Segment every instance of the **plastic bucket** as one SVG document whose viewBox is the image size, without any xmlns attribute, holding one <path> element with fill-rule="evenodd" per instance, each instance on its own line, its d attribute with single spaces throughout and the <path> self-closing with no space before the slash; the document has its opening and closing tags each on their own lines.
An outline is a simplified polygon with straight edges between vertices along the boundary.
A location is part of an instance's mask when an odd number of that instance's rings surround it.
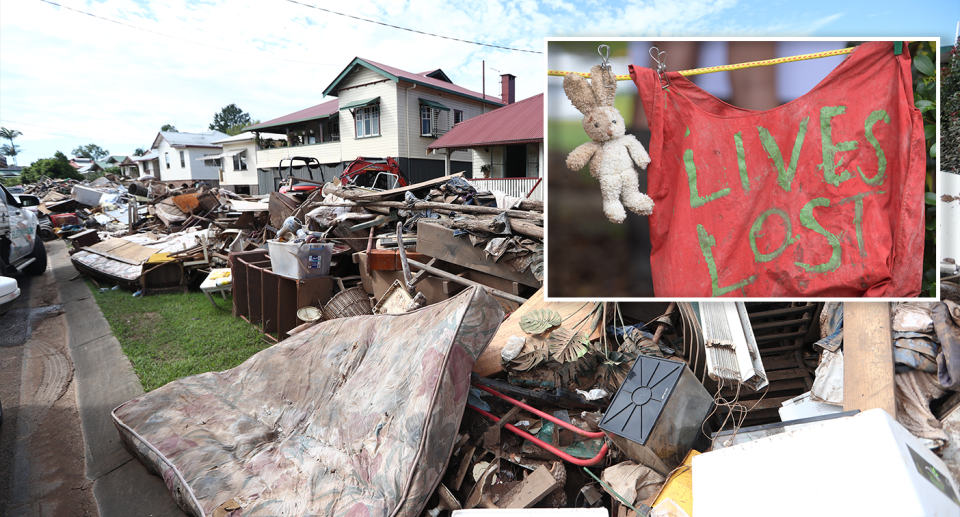
<svg viewBox="0 0 960 517">
<path fill-rule="evenodd" d="M 300 279 L 329 275 L 332 254 L 334 243 L 304 243 L 282 242 L 274 240 L 268 240 L 268 252 L 271 262 L 272 269 L 275 274 L 286 277 Z"/>
</svg>

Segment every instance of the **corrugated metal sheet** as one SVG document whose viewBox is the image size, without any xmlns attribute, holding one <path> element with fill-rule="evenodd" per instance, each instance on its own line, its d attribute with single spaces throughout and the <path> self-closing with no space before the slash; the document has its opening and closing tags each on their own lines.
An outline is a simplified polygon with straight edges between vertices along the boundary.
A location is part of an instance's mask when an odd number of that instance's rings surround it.
<svg viewBox="0 0 960 517">
<path fill-rule="evenodd" d="M 201 133 L 192 133 L 178 132 L 160 131 L 152 144 L 152 149 L 159 148 L 160 138 L 164 138 L 171 147 L 179 148 L 186 147 L 221 147 L 212 143 L 213 141 L 225 138 L 229 136 L 219 131 L 213 131 Z"/>
<path fill-rule="evenodd" d="M 243 131 L 253 131 L 280 126 L 292 123 L 322 118 L 327 117 L 339 111 L 339 100 L 335 99 L 318 105 L 286 115 L 252 126 L 246 127 Z"/>
<path fill-rule="evenodd" d="M 457 124 L 444 135 L 428 146 L 428 149 L 457 148 L 466 148 L 487 145 L 539 142 L 544 140 L 543 107 L 543 93 L 534 96 Z"/>
</svg>

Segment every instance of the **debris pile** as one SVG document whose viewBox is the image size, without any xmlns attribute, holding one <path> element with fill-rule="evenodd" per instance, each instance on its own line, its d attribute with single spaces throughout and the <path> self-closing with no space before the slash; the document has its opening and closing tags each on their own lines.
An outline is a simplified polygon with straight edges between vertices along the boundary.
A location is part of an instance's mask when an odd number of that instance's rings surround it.
<svg viewBox="0 0 960 517">
<path fill-rule="evenodd" d="M 872 471 L 888 472 L 904 495 L 896 504 L 900 514 L 934 514 L 960 503 L 955 479 L 960 475 L 960 309 L 953 302 L 846 304 L 835 302 L 551 302 L 543 299 L 543 204 L 476 190 L 459 176 L 385 190 L 299 180 L 298 187 L 256 198 L 206 186 L 174 189 L 147 180 L 120 190 L 116 183 L 74 187 L 71 200 L 81 227 L 92 219 L 100 225 L 71 234 L 76 268 L 146 294 L 200 287 L 217 307 L 214 295 L 231 292 L 233 314 L 259 326 L 280 344 L 249 359 L 237 371 L 255 369 L 278 353 L 302 354 L 322 346 L 330 379 L 321 382 L 335 399 L 357 379 L 379 379 L 377 389 L 361 392 L 345 418 L 352 430 L 298 425 L 304 415 L 329 420 L 306 391 L 244 393 L 242 415 L 265 429 L 241 437 L 223 429 L 225 442 L 262 439 L 277 469 L 286 469 L 290 461 L 314 473 L 350 468 L 362 494 L 382 478 L 407 479 L 409 463 L 386 461 L 387 447 L 421 436 L 420 424 L 392 420 L 415 399 L 425 403 L 417 409 L 438 419 L 417 470 L 414 492 L 386 503 L 363 502 L 367 513 L 442 516 L 469 509 L 588 508 L 620 515 L 693 516 L 767 509 L 773 496 L 750 498 L 728 508 L 720 504 L 749 472 L 779 472 L 763 476 L 764 491 L 785 500 L 796 488 L 796 472 L 845 466 L 837 448 L 870 434 L 876 463 L 852 496 L 839 501 L 829 486 L 806 483 L 807 497 L 789 499 L 796 512 L 807 513 L 825 500 L 856 513 L 866 493 L 883 482 Z M 424 334 L 449 337 L 455 333 L 471 348 L 417 359 L 416 379 L 446 379 L 441 397 L 426 404 L 423 389 L 405 393 L 411 381 L 366 371 L 365 345 L 376 342 L 385 364 L 420 350 Z M 152 455 L 143 462 L 194 469 L 218 464 L 207 449 L 177 438 L 175 450 L 158 464 Z M 177 490 L 204 489 L 204 501 L 250 510 L 271 505 L 267 496 L 236 499 L 234 492 L 209 492 L 204 475 L 178 483 Z M 125 210 L 132 216 L 121 233 L 95 217 Z M 162 425 L 151 429 L 153 447 L 174 439 Z M 292 477 L 278 474 L 270 491 L 294 490 Z M 797 452 L 836 435 L 836 443 L 805 455 Z M 377 336 L 342 333 L 368 325 L 378 327 Z M 84 188 L 100 193 L 96 206 L 80 200 Z M 381 405 L 368 413 L 363 401 L 370 395 Z M 917 468 L 904 468 L 892 458 L 911 458 Z M 243 453 L 234 456 L 251 464 L 260 461 Z M 345 494 L 328 506 L 343 509 Z M 210 395 L 231 399 L 230 390 Z M 293 377 L 313 378 L 308 370 Z"/>
</svg>

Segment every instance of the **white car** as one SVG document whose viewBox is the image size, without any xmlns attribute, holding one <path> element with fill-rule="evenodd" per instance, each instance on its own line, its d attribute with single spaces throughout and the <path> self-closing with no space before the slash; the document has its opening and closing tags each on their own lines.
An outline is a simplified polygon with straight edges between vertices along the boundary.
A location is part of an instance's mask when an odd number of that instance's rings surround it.
<svg viewBox="0 0 960 517">
<path fill-rule="evenodd" d="M 38 238 L 39 222 L 36 214 L 27 208 L 4 186 L 0 183 L 0 274 L 10 275 L 19 271 L 28 275 L 41 275 L 46 270 L 47 260 L 45 249 L 42 240 Z"/>
<path fill-rule="evenodd" d="M 21 293 L 16 280 L 12 278 L 4 276 L 0 276 L 0 314 L 5 313 L 12 305 L 14 301 L 18 298 Z"/>
</svg>

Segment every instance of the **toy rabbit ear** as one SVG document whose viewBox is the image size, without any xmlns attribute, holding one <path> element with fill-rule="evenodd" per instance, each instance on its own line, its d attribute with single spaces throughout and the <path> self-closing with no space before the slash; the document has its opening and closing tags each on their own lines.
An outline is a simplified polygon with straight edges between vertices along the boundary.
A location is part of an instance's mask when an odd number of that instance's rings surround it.
<svg viewBox="0 0 960 517">
<path fill-rule="evenodd" d="M 596 65 L 591 68 L 591 86 L 598 102 L 602 106 L 613 106 L 617 86 L 617 82 L 611 71 L 608 71 L 605 78 L 602 65 Z"/>
<path fill-rule="evenodd" d="M 598 107 L 597 101 L 586 79 L 580 75 L 571 73 L 565 76 L 563 82 L 563 88 L 568 98 L 577 110 L 584 114 Z"/>
</svg>

